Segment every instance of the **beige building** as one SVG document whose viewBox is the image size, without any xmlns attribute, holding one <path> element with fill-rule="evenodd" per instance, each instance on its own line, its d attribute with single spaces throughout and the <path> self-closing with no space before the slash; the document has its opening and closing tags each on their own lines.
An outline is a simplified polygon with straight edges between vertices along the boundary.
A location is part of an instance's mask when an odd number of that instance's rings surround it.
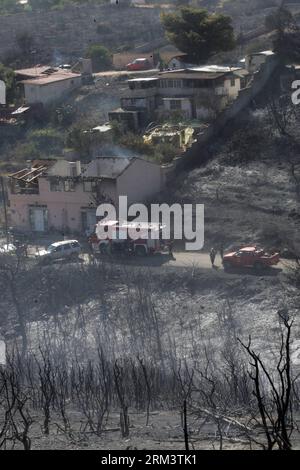
<svg viewBox="0 0 300 470">
<path fill-rule="evenodd" d="M 111 202 L 118 208 L 118 197 L 124 195 L 128 197 L 128 204 L 148 201 L 163 188 L 164 180 L 161 166 L 138 158 L 100 157 L 84 165 L 79 162 L 69 162 L 65 160 L 46 160 L 34 161 L 31 166 L 10 175 L 8 188 L 10 223 L 13 227 L 25 231 L 45 232 L 51 230 L 55 230 L 82 233 L 92 230 L 96 222 L 96 207 L 102 202 Z"/>
</svg>

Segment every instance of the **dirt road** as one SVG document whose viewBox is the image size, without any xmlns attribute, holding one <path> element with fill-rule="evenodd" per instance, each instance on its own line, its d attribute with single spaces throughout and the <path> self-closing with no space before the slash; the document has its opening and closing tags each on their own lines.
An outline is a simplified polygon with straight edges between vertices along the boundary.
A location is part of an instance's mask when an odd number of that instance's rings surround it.
<svg viewBox="0 0 300 470">
<path fill-rule="evenodd" d="M 97 78 L 110 77 L 117 77 L 127 75 L 140 75 L 147 74 L 156 73 L 160 70 L 156 69 L 153 69 L 149 70 L 137 71 L 117 70 L 113 70 L 95 73 L 93 75 L 97 80 Z"/>
<path fill-rule="evenodd" d="M 209 253 L 204 252 L 174 251 L 173 257 L 166 253 L 156 254 L 152 256 L 139 257 L 137 256 L 125 254 L 117 254 L 110 256 L 106 256 L 102 257 L 99 255 L 98 259 L 115 264 L 142 267 L 158 267 L 178 268 L 213 269 L 219 273 L 224 272 L 220 255 L 218 254 L 216 258 L 214 268 L 212 268 Z M 287 272 L 290 269 L 296 264 L 292 261 L 283 259 L 277 266 L 272 267 L 260 274 L 276 275 L 283 271 Z M 54 241 L 49 239 L 49 240 L 41 245 L 33 244 L 29 246 L 28 250 L 29 256 L 35 256 L 35 254 L 39 249 L 44 248 Z M 256 271 L 252 268 L 236 270 L 232 272 L 237 274 L 246 273 L 250 274 Z M 85 263 L 90 263 L 90 257 L 84 248 L 84 252 L 81 256 Z"/>
<path fill-rule="evenodd" d="M 131 266 L 157 268 L 161 267 L 174 268 L 191 268 L 205 270 L 214 270 L 217 274 L 225 273 L 222 264 L 221 257 L 217 255 L 214 267 L 212 267 L 209 255 L 209 253 L 199 252 L 174 252 L 173 257 L 167 254 L 157 254 L 153 256 L 139 257 L 135 256 L 121 255 L 106 256 L 97 258 L 116 264 Z M 288 260 L 282 260 L 278 265 L 265 270 L 258 275 L 263 276 L 275 276 L 282 272 L 286 272 L 293 267 L 294 263 Z M 227 275 L 259 274 L 252 268 L 241 268 L 239 269 L 234 269 Z M 86 262 L 88 262 L 88 255 L 84 255 Z"/>
</svg>

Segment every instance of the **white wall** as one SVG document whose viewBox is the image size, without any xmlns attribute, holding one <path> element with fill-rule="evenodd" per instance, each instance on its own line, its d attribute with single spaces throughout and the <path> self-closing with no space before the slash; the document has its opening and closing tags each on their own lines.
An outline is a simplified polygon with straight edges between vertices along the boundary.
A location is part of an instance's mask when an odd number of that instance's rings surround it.
<svg viewBox="0 0 300 470">
<path fill-rule="evenodd" d="M 231 83 L 231 81 L 230 79 L 226 79 L 224 83 L 224 88 L 226 93 L 229 97 L 231 99 L 235 99 L 238 95 L 241 88 L 241 81 L 239 77 L 234 77 L 235 82 L 233 86 Z"/>
<path fill-rule="evenodd" d="M 81 76 L 66 79 L 61 81 L 53 82 L 41 85 L 37 83 L 35 84 L 32 82 L 28 83 L 24 83 L 25 98 L 26 104 L 39 103 L 47 104 L 60 99 L 64 95 L 81 86 Z"/>
<path fill-rule="evenodd" d="M 128 199 L 128 204 L 134 203 L 145 202 L 152 198 L 153 196 L 161 191 L 163 187 L 163 180 L 162 171 L 160 165 L 136 158 L 131 164 L 117 180 L 117 189 L 118 195 L 127 195 Z"/>
<path fill-rule="evenodd" d="M 6 86 L 4 82 L 0 80 L 0 105 L 6 105 Z"/>
</svg>

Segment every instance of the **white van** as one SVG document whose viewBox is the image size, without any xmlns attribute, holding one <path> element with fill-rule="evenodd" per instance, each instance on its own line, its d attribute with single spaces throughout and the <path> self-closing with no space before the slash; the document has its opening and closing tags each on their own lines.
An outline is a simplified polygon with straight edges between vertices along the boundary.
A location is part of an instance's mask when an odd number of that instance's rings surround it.
<svg viewBox="0 0 300 470">
<path fill-rule="evenodd" d="M 42 250 L 37 253 L 36 257 L 41 260 L 49 260 L 49 261 L 58 259 L 62 259 L 66 258 L 73 259 L 77 258 L 81 252 L 81 247 L 80 243 L 76 240 L 66 240 L 64 241 L 56 242 L 50 245 L 46 250 Z"/>
</svg>

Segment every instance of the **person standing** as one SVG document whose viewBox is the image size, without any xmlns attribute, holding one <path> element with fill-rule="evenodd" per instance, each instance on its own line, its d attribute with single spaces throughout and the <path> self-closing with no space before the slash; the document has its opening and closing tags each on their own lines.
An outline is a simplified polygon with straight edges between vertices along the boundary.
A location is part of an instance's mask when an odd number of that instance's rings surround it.
<svg viewBox="0 0 300 470">
<path fill-rule="evenodd" d="M 213 247 L 210 251 L 210 258 L 212 266 L 214 266 L 214 264 L 216 256 L 216 252 L 214 248 Z"/>
<path fill-rule="evenodd" d="M 174 243 L 173 240 L 170 240 L 168 244 L 168 252 L 171 259 L 175 260 L 175 258 L 173 252 Z"/>
</svg>

